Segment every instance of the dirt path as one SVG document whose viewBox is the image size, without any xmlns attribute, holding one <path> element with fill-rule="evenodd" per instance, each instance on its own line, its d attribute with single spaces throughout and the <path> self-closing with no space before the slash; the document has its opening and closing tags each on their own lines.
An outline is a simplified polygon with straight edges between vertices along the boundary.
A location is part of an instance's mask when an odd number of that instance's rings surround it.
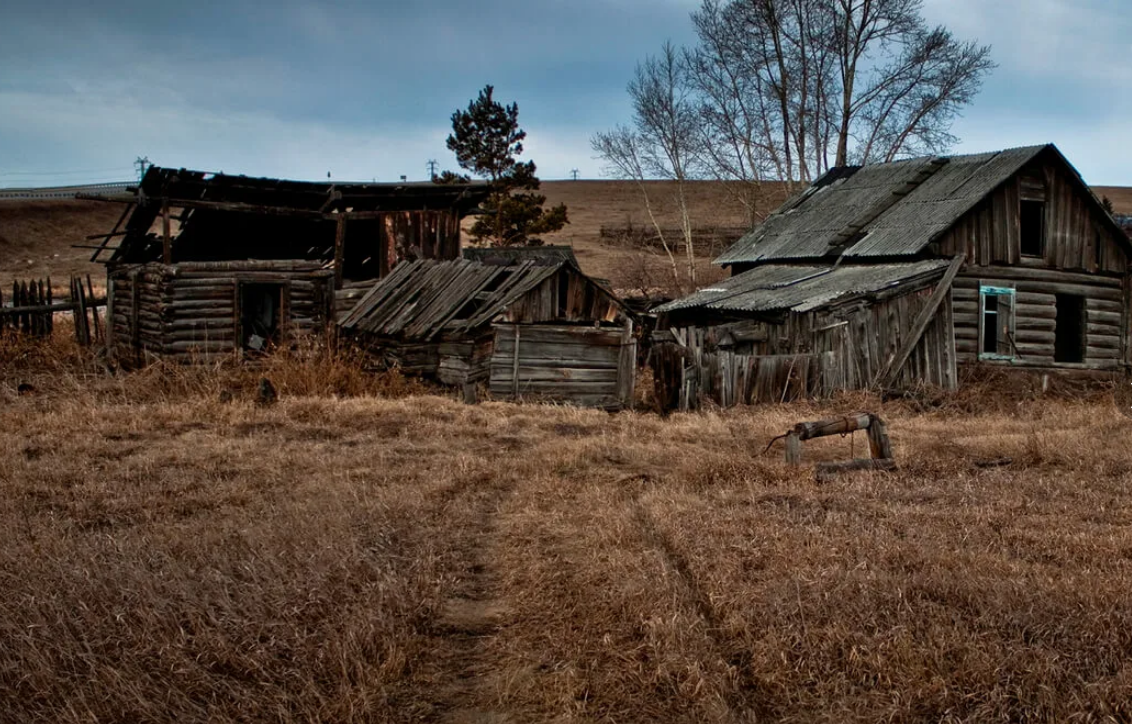
<svg viewBox="0 0 1132 724">
<path fill-rule="evenodd" d="M 455 531 L 458 543 L 454 550 L 457 581 L 452 595 L 446 602 L 435 628 L 433 648 L 436 652 L 434 686 L 429 695 L 437 721 L 455 724 L 501 724 L 514 721 L 510 716 L 498 710 L 495 677 L 500 669 L 491 662 L 488 645 L 508 620 L 510 612 L 498 593 L 498 579 L 494 551 L 498 534 L 497 518 L 513 490 L 510 484 L 479 479 L 470 483 L 457 493 L 448 504 L 458 511 L 459 529 Z"/>
</svg>

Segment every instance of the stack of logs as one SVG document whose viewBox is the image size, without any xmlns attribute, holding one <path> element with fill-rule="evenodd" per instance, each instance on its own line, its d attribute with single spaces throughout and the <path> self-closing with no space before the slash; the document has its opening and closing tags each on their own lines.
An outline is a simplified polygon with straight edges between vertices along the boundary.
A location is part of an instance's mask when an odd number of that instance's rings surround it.
<svg viewBox="0 0 1132 724">
<path fill-rule="evenodd" d="M 816 464 L 815 473 L 818 482 L 825 482 L 843 472 L 859 470 L 894 470 L 896 466 L 891 445 L 884 422 L 876 414 L 863 412 L 821 421 L 799 423 L 785 435 L 786 443 L 786 463 L 796 465 L 802 464 L 802 441 L 832 435 L 847 435 L 859 430 L 867 430 L 871 459 L 856 459 L 844 462 L 823 462 Z"/>
</svg>

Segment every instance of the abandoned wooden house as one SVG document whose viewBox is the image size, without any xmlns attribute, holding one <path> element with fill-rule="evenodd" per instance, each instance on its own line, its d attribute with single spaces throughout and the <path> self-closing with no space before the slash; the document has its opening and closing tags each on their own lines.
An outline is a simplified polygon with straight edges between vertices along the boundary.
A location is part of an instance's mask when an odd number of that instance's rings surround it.
<svg viewBox="0 0 1132 724">
<path fill-rule="evenodd" d="M 340 329 L 388 366 L 464 388 L 465 399 L 474 400 L 476 384 L 486 383 L 493 397 L 504 399 L 531 397 L 613 409 L 628 405 L 634 391 L 636 346 L 631 315 L 611 292 L 589 279 L 573 264 L 564 260 L 552 264 L 529 261 L 511 265 L 489 264 L 467 260 L 443 261 L 421 260 L 401 264 L 372 288 L 340 323 Z"/>
<path fill-rule="evenodd" d="M 194 361 L 237 351 L 264 350 L 303 333 L 323 333 L 334 323 L 335 293 L 351 283 L 368 288 L 401 261 L 421 258 L 454 259 L 460 256 L 460 219 L 477 207 L 487 190 L 478 185 L 312 183 L 209 174 L 153 167 L 148 170 L 135 194 L 112 199 L 127 204 L 116 227 L 102 237 L 91 260 L 108 252 L 108 346 L 117 359 L 136 363 L 151 355 Z"/>
<path fill-rule="evenodd" d="M 680 349 L 670 353 L 683 359 L 683 372 L 667 371 L 668 386 L 679 385 L 678 377 L 697 380 L 699 393 L 728 404 L 766 398 L 775 387 L 779 396 L 828 393 L 836 389 L 931 385 L 954 388 L 957 364 L 982 363 L 1046 371 L 1117 372 L 1130 364 L 1130 240 L 1055 146 L 1045 145 L 974 155 L 915 159 L 876 165 L 832 169 L 784 205 L 715 261 L 733 271 L 730 279 L 657 309 L 666 338 Z M 750 372 L 775 363 L 766 358 L 785 354 L 799 356 L 790 372 Z M 812 371 L 804 386 L 796 378 L 799 367 Z M 720 369 L 719 354 L 740 355 Z M 679 390 L 664 389 L 664 395 L 677 400 Z"/>
</svg>

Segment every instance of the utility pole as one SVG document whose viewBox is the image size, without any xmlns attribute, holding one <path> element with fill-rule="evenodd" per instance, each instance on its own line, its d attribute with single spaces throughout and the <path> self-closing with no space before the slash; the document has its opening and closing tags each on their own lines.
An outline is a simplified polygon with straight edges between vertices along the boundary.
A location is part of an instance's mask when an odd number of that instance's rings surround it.
<svg viewBox="0 0 1132 724">
<path fill-rule="evenodd" d="M 430 159 L 427 163 L 429 170 L 429 179 L 432 180 L 436 178 L 436 168 L 438 164 L 437 160 Z"/>
<path fill-rule="evenodd" d="M 577 182 L 578 178 L 579 171 L 577 168 L 573 168 L 571 172 L 573 180 Z"/>
<path fill-rule="evenodd" d="M 137 157 L 134 163 L 134 165 L 137 170 L 139 183 L 142 181 L 148 168 L 153 165 L 148 158 L 148 156 L 143 157 Z"/>
</svg>

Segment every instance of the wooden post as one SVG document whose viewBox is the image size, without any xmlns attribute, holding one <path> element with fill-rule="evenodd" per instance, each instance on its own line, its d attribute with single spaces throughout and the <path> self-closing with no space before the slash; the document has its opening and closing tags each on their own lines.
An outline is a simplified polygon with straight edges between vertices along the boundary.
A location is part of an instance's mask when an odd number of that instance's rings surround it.
<svg viewBox="0 0 1132 724">
<path fill-rule="evenodd" d="M 471 380 L 465 379 L 463 387 L 463 400 L 465 404 L 477 404 L 478 400 L 477 391 L 477 384 Z"/>
<path fill-rule="evenodd" d="M 91 304 L 91 315 L 93 327 L 93 332 L 95 341 L 100 341 L 103 337 L 97 306 Z M 89 294 L 89 298 L 92 302 L 95 298 L 91 277 L 88 273 L 86 281 Z"/>
<path fill-rule="evenodd" d="M 870 423 L 868 431 L 868 438 L 872 457 L 877 460 L 889 460 L 893 458 L 893 452 L 890 439 L 887 434 L 885 423 L 876 414 L 870 414 Z"/>
<path fill-rule="evenodd" d="M 335 240 L 334 266 L 335 270 L 335 289 L 341 289 L 343 282 L 344 247 L 346 228 L 346 216 L 339 215 L 337 221 Z"/>
<path fill-rule="evenodd" d="M 53 305 L 53 291 L 50 277 L 48 277 L 46 283 L 46 303 L 49 307 Z M 53 327 L 54 313 L 50 312 L 45 316 L 46 327 L 46 331 L 49 335 L 53 333 Z"/>
<path fill-rule="evenodd" d="M 163 263 L 168 265 L 172 263 L 171 237 L 170 225 L 169 206 L 168 199 L 164 199 L 162 206 L 162 219 L 163 241 Z"/>
<path fill-rule="evenodd" d="M 802 460 L 802 447 L 801 443 L 802 439 L 796 431 L 792 431 L 786 434 L 786 460 L 787 464 L 796 465 L 800 465 Z"/>
<path fill-rule="evenodd" d="M 617 386 L 619 403 L 624 409 L 632 406 L 636 374 L 636 345 L 633 335 L 633 323 L 632 319 L 626 319 L 622 331 L 620 343 Z"/>
<path fill-rule="evenodd" d="M 512 371 L 513 375 L 512 382 L 512 396 L 517 398 L 519 393 L 519 379 L 520 357 L 520 325 L 513 325 L 514 333 L 514 346 Z"/>
</svg>

